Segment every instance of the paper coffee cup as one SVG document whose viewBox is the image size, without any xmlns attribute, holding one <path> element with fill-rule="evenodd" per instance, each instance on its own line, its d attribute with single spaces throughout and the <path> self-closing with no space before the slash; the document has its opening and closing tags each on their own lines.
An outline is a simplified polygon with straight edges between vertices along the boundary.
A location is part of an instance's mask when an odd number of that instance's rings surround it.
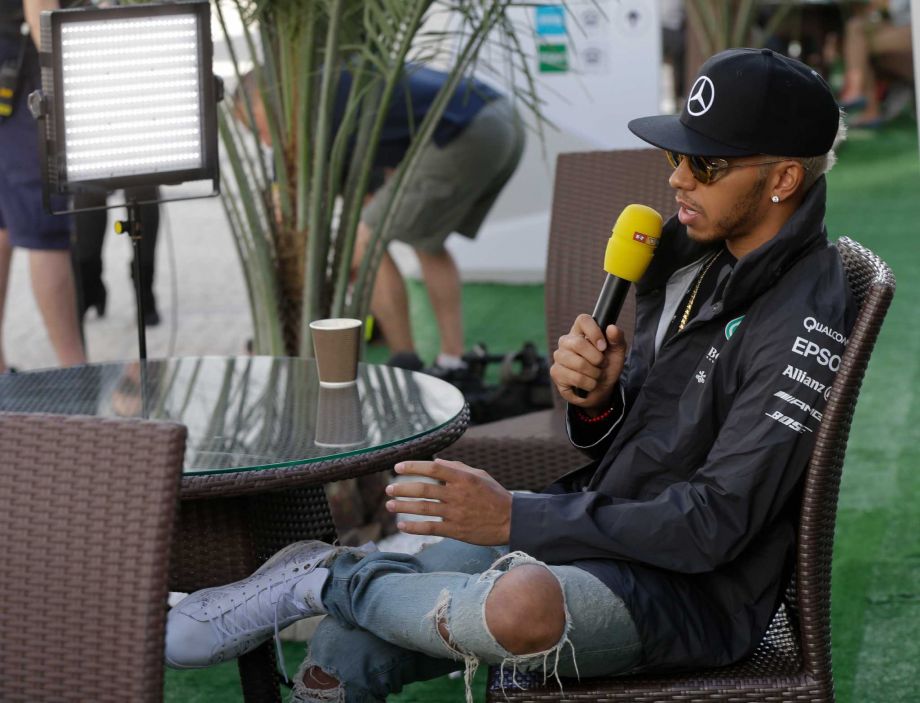
<svg viewBox="0 0 920 703">
<path fill-rule="evenodd" d="M 326 388 L 340 388 L 356 384 L 357 368 L 363 324 L 360 320 L 347 318 L 331 318 L 313 321 L 310 324 L 320 385 Z"/>
</svg>

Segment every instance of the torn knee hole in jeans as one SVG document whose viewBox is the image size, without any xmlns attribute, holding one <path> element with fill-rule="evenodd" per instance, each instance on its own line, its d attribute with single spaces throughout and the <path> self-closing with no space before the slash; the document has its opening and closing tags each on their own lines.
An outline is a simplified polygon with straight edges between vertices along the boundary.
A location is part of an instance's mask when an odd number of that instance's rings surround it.
<svg viewBox="0 0 920 703">
<path fill-rule="evenodd" d="M 466 696 L 466 703 L 473 703 L 472 682 L 479 665 L 479 660 L 475 655 L 460 648 L 454 639 L 447 622 L 451 594 L 447 589 L 443 589 L 440 594 L 433 610 L 426 616 L 432 619 L 437 632 L 452 658 L 464 661 L 464 679 Z"/>
<path fill-rule="evenodd" d="M 300 697 L 295 700 L 313 703 L 346 703 L 344 688 L 340 686 L 333 689 L 313 689 L 303 686 L 303 688 L 295 688 Z"/>
<path fill-rule="evenodd" d="M 572 628 L 572 621 L 563 585 L 560 580 L 559 585 L 563 600 L 564 622 L 563 632 L 555 645 L 547 650 L 528 654 L 516 655 L 509 652 L 500 665 L 500 678 L 503 694 L 504 692 L 504 673 L 506 665 L 512 665 L 512 684 L 522 689 L 516 678 L 517 671 L 520 666 L 525 672 L 541 666 L 544 674 L 542 683 L 546 683 L 551 673 L 562 693 L 563 687 L 558 671 L 561 654 L 566 644 L 570 647 L 572 654 L 572 662 L 576 673 L 576 677 L 580 678 L 573 644 L 569 636 Z M 505 555 L 492 564 L 490 571 L 483 574 L 480 578 L 482 579 L 502 565 L 506 565 L 506 572 L 520 565 L 531 564 L 544 567 L 558 580 L 558 576 L 549 569 L 546 564 L 523 552 L 517 551 Z"/>
<path fill-rule="evenodd" d="M 315 668 L 338 681 L 339 677 L 335 671 L 327 671 L 308 659 L 303 662 L 294 679 L 294 701 L 314 703 L 345 703 L 346 699 L 344 686 L 340 684 L 333 688 L 323 689 L 310 687 L 304 680 L 306 673 Z"/>
</svg>

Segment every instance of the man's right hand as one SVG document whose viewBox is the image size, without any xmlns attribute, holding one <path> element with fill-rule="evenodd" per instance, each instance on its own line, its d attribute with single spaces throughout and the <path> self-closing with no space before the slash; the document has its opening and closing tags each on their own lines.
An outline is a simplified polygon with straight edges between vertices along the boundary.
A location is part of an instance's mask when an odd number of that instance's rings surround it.
<svg viewBox="0 0 920 703">
<path fill-rule="evenodd" d="M 624 366 L 626 353 L 626 342 L 622 331 L 614 325 L 608 325 L 605 335 L 592 317 L 583 313 L 575 321 L 569 333 L 561 337 L 553 355 L 554 363 L 550 370 L 550 374 L 560 395 L 569 403 L 589 412 L 594 411 L 602 412 L 609 407 L 612 395 Z M 587 396 L 582 398 L 575 394 L 575 388 L 580 388 L 587 392 Z"/>
</svg>

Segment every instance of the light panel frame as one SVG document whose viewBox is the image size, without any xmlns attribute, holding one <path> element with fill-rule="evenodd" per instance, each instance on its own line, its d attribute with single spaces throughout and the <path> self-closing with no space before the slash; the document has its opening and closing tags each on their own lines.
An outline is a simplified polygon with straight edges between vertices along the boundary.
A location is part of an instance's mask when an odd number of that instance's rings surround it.
<svg viewBox="0 0 920 703">
<path fill-rule="evenodd" d="M 219 191 L 217 107 L 219 87 L 212 70 L 213 50 L 210 27 L 210 6 L 208 0 L 191 0 L 184 2 L 101 8 L 77 8 L 41 13 L 41 32 L 42 111 L 44 124 L 42 163 L 47 205 L 59 199 L 54 197 L 90 192 L 101 193 L 134 186 L 173 185 L 194 181 L 212 180 L 212 195 Z M 83 23 L 111 22 L 124 26 L 124 21 L 138 20 L 142 21 L 191 17 L 195 19 L 197 59 L 197 128 L 200 159 L 194 167 L 156 170 L 154 163 L 150 171 L 138 173 L 83 178 L 74 176 L 73 160 L 69 163 L 67 134 L 68 116 L 65 103 L 64 54 L 63 37 L 65 27 L 77 27 Z M 111 41 L 103 50 L 104 55 L 119 52 L 119 36 L 113 31 Z M 156 94 L 150 100 L 134 99 L 152 110 L 170 108 L 156 103 Z M 178 132 L 172 136 L 179 142 L 184 136 Z M 106 133 L 103 127 L 97 136 L 104 138 Z M 126 43 L 123 50 L 130 51 L 131 43 Z M 112 101 L 115 107 L 120 103 L 116 96 Z"/>
</svg>

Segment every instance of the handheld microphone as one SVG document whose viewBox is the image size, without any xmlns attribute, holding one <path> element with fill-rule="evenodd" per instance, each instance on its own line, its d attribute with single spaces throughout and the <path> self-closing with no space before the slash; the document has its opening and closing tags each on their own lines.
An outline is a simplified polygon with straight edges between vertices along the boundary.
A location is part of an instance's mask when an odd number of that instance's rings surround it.
<svg viewBox="0 0 920 703">
<path fill-rule="evenodd" d="M 650 207 L 638 204 L 629 204 L 621 213 L 617 219 L 606 247 L 604 265 L 607 274 L 592 315 L 604 334 L 608 325 L 615 323 L 621 310 L 631 283 L 639 280 L 644 274 L 659 243 L 663 220 L 661 215 Z M 587 392 L 577 387 L 574 392 L 580 397 L 586 397 Z"/>
</svg>

